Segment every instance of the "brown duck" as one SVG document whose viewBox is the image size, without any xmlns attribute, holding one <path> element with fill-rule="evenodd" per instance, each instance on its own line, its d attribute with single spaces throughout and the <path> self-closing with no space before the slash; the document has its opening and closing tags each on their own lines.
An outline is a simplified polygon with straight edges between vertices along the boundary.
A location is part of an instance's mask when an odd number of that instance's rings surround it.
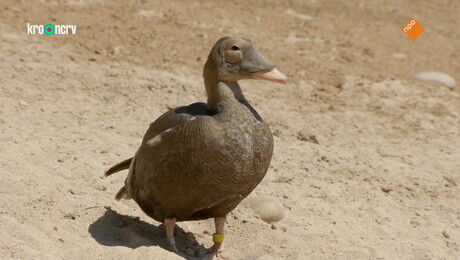
<svg viewBox="0 0 460 260">
<path fill-rule="evenodd" d="M 130 168 L 124 185 L 116 195 L 116 199 L 134 199 L 143 211 L 152 218 L 165 224 L 167 237 L 171 244 L 173 251 L 177 252 L 173 232 L 176 221 L 200 220 L 211 218 L 215 218 L 216 232 L 213 236 L 214 245 L 211 252 L 211 259 L 217 258 L 221 250 L 226 215 L 234 209 L 261 181 L 267 172 L 273 152 L 273 138 L 270 130 L 256 111 L 243 96 L 238 80 L 243 79 L 263 79 L 286 84 L 287 77 L 282 73 L 256 49 L 250 40 L 238 37 L 224 37 L 216 42 L 209 55 L 203 71 L 204 81 L 208 99 L 208 103 L 196 103 L 168 111 L 151 124 L 144 137 L 142 143 L 133 157 L 115 165 L 106 172 L 105 176 Z"/>
</svg>

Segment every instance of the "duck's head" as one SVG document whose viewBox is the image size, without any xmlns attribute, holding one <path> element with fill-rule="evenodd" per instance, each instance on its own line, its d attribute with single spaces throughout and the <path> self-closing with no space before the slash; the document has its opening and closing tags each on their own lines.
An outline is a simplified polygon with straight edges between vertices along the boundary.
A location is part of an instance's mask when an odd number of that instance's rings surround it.
<svg viewBox="0 0 460 260">
<path fill-rule="evenodd" d="M 209 55 L 204 69 L 203 76 L 206 78 L 211 77 L 215 80 L 225 82 L 235 82 L 242 79 L 262 79 L 286 84 L 287 80 L 287 76 L 278 70 L 273 63 L 272 63 L 259 52 L 250 40 L 240 37 L 223 37 L 216 42 Z"/>
</svg>

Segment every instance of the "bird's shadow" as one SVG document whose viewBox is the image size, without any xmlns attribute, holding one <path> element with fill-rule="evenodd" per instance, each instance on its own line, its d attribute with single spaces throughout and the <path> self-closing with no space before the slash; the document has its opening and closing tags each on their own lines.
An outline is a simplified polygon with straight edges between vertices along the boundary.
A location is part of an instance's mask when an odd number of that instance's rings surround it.
<svg viewBox="0 0 460 260">
<path fill-rule="evenodd" d="M 158 246 L 170 252 L 170 246 L 165 237 L 165 232 L 164 225 L 156 226 L 143 221 L 136 217 L 122 215 L 113 210 L 109 207 L 106 207 L 106 210 L 102 216 L 97 219 L 94 223 L 90 224 L 88 230 L 92 237 L 100 244 L 104 246 L 125 246 L 133 249 L 144 246 Z M 183 252 L 190 247 L 194 251 L 196 256 L 205 249 L 202 245 L 200 245 L 193 234 L 185 231 L 176 225 L 175 234 L 176 244 L 179 250 Z M 186 256 L 183 254 L 179 254 L 185 259 L 189 260 L 198 259 L 192 256 Z"/>
</svg>

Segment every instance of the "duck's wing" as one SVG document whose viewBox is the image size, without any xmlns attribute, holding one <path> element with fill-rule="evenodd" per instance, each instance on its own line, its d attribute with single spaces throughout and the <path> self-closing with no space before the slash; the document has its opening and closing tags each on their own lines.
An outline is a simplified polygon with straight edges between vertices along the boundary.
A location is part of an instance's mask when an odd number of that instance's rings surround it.
<svg viewBox="0 0 460 260">
<path fill-rule="evenodd" d="M 167 112 L 161 116 L 151 124 L 144 137 L 142 143 L 143 144 L 149 140 L 169 129 L 173 128 L 178 125 L 184 124 L 189 121 L 194 119 L 197 115 L 209 115 L 207 108 L 207 104 L 202 102 L 197 102 L 199 103 L 194 103 L 188 106 L 184 106 L 173 109 Z M 131 164 L 134 157 L 125 160 L 114 165 L 108 169 L 104 175 L 106 177 L 123 170 L 129 169 Z M 118 195 L 117 194 L 117 199 L 125 197 L 121 189 Z"/>
<path fill-rule="evenodd" d="M 142 143 L 143 144 L 149 140 L 162 133 L 167 130 L 186 123 L 191 120 L 194 120 L 196 116 L 203 116 L 210 115 L 207 109 L 207 104 L 202 102 L 197 102 L 199 103 L 194 103 L 188 106 L 184 106 L 173 109 L 165 113 L 152 123 L 143 138 Z"/>
<path fill-rule="evenodd" d="M 163 221 L 165 217 L 176 216 L 178 221 L 186 220 L 195 212 L 214 206 L 233 193 L 226 182 L 221 182 L 225 175 L 230 176 L 234 172 L 232 167 L 228 167 L 234 159 L 235 154 L 239 156 L 243 151 L 231 149 L 230 144 L 223 134 L 224 130 L 214 117 L 198 115 L 176 124 L 160 133 L 148 133 L 133 159 L 123 192 L 129 198 L 133 198 L 147 215 L 158 221 Z M 168 119 L 166 115 L 157 120 L 162 121 Z M 170 126 L 169 122 L 159 123 Z M 223 185 L 226 189 L 220 189 Z"/>
</svg>

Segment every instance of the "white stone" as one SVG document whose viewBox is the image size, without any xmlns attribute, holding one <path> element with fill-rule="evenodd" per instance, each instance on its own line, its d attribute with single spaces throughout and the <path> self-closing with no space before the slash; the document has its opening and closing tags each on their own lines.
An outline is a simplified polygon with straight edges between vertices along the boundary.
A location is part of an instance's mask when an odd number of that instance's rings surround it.
<svg viewBox="0 0 460 260">
<path fill-rule="evenodd" d="M 434 81 L 443 84 L 452 89 L 455 89 L 456 85 L 456 83 L 455 79 L 448 75 L 444 73 L 438 72 L 431 72 L 424 71 L 420 72 L 414 76 L 415 79 L 424 80 Z"/>
<path fill-rule="evenodd" d="M 251 197 L 246 200 L 248 206 L 255 214 L 257 216 L 264 221 L 268 223 L 276 222 L 281 220 L 284 216 L 284 209 L 282 203 L 277 200 L 277 199 L 266 196 L 261 196 L 257 197 Z"/>
</svg>

